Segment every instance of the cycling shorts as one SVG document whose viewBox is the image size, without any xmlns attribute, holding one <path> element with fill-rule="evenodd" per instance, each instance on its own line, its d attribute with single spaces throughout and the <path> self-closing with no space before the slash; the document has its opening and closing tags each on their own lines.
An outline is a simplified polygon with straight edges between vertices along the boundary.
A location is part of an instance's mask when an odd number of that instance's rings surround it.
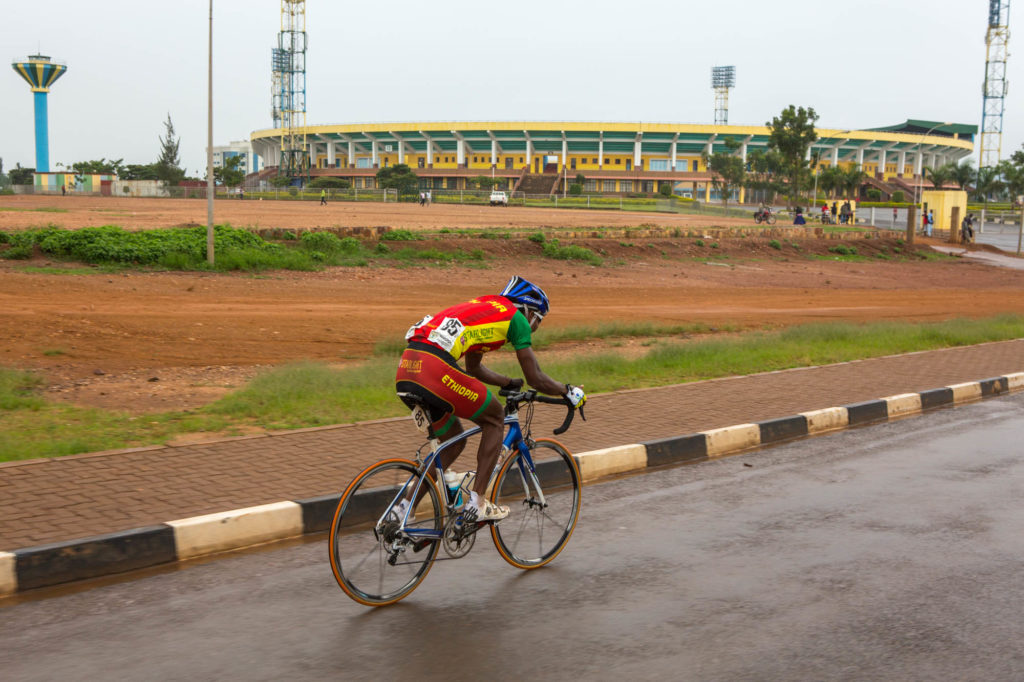
<svg viewBox="0 0 1024 682">
<path fill-rule="evenodd" d="M 477 379 L 465 373 L 447 352 L 424 343 L 414 342 L 403 352 L 396 375 L 396 392 L 401 393 L 412 393 L 421 398 L 429 408 L 431 422 L 436 424 L 449 414 L 454 413 L 457 417 L 475 420 L 493 400 L 489 389 Z M 408 401 L 402 400 L 411 407 Z"/>
</svg>

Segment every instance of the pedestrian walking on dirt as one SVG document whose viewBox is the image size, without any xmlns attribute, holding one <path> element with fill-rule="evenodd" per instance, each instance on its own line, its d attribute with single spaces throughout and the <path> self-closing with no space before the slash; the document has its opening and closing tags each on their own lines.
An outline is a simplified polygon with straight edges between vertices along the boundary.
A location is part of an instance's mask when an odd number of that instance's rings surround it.
<svg viewBox="0 0 1024 682">
<path fill-rule="evenodd" d="M 66 186 L 62 184 L 61 188 L 62 196 L 66 196 Z"/>
<path fill-rule="evenodd" d="M 934 226 L 934 212 L 930 209 L 928 213 L 927 224 L 927 236 L 931 237 L 933 232 Z"/>
<path fill-rule="evenodd" d="M 320 199 L 320 205 L 327 205 L 327 201 L 325 188 L 321 190 Z"/>
<path fill-rule="evenodd" d="M 837 202 L 833 201 L 831 208 L 831 213 L 833 224 L 837 223 L 838 209 Z"/>
</svg>

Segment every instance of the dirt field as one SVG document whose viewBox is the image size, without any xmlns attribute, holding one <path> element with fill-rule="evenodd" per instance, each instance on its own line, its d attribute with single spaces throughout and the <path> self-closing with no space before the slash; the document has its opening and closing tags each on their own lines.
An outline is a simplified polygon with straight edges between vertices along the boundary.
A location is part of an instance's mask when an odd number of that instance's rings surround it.
<svg viewBox="0 0 1024 682">
<path fill-rule="evenodd" d="M 413 203 L 380 203 L 332 202 L 323 207 L 316 201 L 298 201 L 220 200 L 215 203 L 215 223 L 227 222 L 236 227 L 270 228 L 387 227 L 411 229 L 471 228 L 612 227 L 634 227 L 642 224 L 663 227 L 704 227 L 714 225 L 746 225 L 750 222 L 738 219 L 636 212 L 450 205 L 435 203 L 426 208 Z M 115 224 L 128 229 L 138 229 L 207 223 L 206 200 L 141 199 L 90 197 L 11 196 L 0 198 L 0 231 L 54 225 L 70 228 Z"/>
<path fill-rule="evenodd" d="M 320 273 L 214 274 L 143 272 L 52 274 L 45 268 L 69 266 L 42 260 L 0 262 L 0 366 L 37 369 L 45 374 L 51 396 L 73 402 L 142 412 L 202 405 L 244 382 L 263 367 L 299 359 L 346 363 L 365 358 L 379 339 L 400 337 L 411 323 L 451 302 L 497 290 L 513 272 L 544 285 L 554 302 L 544 327 L 591 325 L 610 320 L 752 326 L 783 325 L 816 320 L 938 320 L 959 316 L 982 317 L 1004 312 L 1024 313 L 1024 273 L 966 262 L 832 262 L 805 258 L 806 251 L 824 252 L 824 246 L 808 242 L 801 251 L 770 249 L 764 239 L 722 242 L 712 263 L 696 259 L 693 243 L 592 241 L 607 250 L 607 264 L 597 267 L 540 258 L 538 247 L 523 240 L 477 240 L 466 247 L 489 249 L 487 267 L 334 268 Z M 332 217 L 320 224 L 469 227 L 499 224 L 492 215 L 517 226 L 624 225 L 686 219 L 669 216 L 573 211 L 338 204 L 326 207 Z M 0 198 L 0 229 L 7 230 L 52 222 L 70 227 L 116 222 L 126 227 L 151 227 L 206 220 L 203 202 L 49 198 L 45 204 L 26 202 L 23 197 Z M 318 213 L 316 204 L 218 202 L 218 220 L 240 225 L 311 227 Z M 72 206 L 68 213 L 4 211 L 5 207 L 36 208 Z"/>
</svg>

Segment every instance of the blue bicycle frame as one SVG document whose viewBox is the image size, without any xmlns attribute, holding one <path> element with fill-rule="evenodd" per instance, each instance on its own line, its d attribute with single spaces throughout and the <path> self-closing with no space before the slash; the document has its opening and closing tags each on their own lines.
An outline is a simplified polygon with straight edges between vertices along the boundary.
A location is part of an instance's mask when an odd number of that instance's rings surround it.
<svg viewBox="0 0 1024 682">
<path fill-rule="evenodd" d="M 378 526 L 395 505 L 403 498 L 414 478 L 416 482 L 411 499 L 418 499 L 421 486 L 428 477 L 427 473 L 433 465 L 435 470 L 436 480 L 440 482 L 439 487 L 443 492 L 446 510 L 452 511 L 456 503 L 455 495 L 444 483 L 444 474 L 440 456 L 447 448 L 480 432 L 480 426 L 475 426 L 433 447 L 432 451 L 420 466 L 417 473 L 413 476 L 401 488 L 378 520 Z M 529 450 L 523 438 L 518 412 L 505 416 L 504 423 L 509 428 L 502 442 L 502 452 L 512 453 L 514 447 L 520 455 L 517 463 L 525 484 L 526 480 L 532 478 L 537 491 L 543 500 L 543 495 L 536 477 L 535 466 Z M 413 512 L 414 505 L 410 505 L 401 521 L 401 530 L 410 537 L 414 536 L 420 539 L 442 539 L 445 530 L 406 527 L 409 514 Z M 500 459 L 492 471 L 488 486 L 492 483 L 500 468 Z"/>
</svg>

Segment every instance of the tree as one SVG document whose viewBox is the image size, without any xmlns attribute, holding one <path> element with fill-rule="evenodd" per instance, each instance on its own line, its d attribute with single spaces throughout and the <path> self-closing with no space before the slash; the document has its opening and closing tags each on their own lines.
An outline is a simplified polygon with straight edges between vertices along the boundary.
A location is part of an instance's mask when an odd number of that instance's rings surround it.
<svg viewBox="0 0 1024 682">
<path fill-rule="evenodd" d="M 469 179 L 470 183 L 484 190 L 490 190 L 495 186 L 501 183 L 504 180 L 497 178 L 493 178 L 489 176 L 481 175 Z"/>
<path fill-rule="evenodd" d="M 726 152 L 717 152 L 709 156 L 704 152 L 703 157 L 707 168 L 714 174 L 712 180 L 714 187 L 719 190 L 723 204 L 727 205 L 729 196 L 734 189 L 743 186 L 746 176 L 746 166 L 742 158 L 736 154 L 741 145 L 730 137 L 725 137 Z"/>
<path fill-rule="evenodd" d="M 232 156 L 227 159 L 222 167 L 218 168 L 214 168 L 214 175 L 215 181 L 227 187 L 237 187 L 244 179 L 246 173 L 238 168 L 243 158 L 242 156 Z"/>
<path fill-rule="evenodd" d="M 71 168 L 76 175 L 106 174 L 123 175 L 124 167 L 122 163 L 123 159 L 117 159 L 108 161 L 102 157 L 98 160 L 82 161 L 72 163 Z"/>
<path fill-rule="evenodd" d="M 175 137 L 175 131 L 169 112 L 165 124 L 165 137 L 158 138 L 161 146 L 160 154 L 156 163 L 157 178 L 169 185 L 177 185 L 185 176 L 185 171 L 180 168 L 179 151 L 180 139 Z"/>
<path fill-rule="evenodd" d="M 376 175 L 378 186 L 387 189 L 393 189 L 397 190 L 399 195 L 415 194 L 418 188 L 419 180 L 417 176 L 407 164 L 396 164 L 396 165 L 379 169 Z"/>
<path fill-rule="evenodd" d="M 277 175 L 270 178 L 269 183 L 276 188 L 283 188 L 289 186 L 291 183 L 291 179 L 284 175 Z"/>
<path fill-rule="evenodd" d="M 347 189 L 351 187 L 350 182 L 342 178 L 332 177 L 317 177 L 307 184 L 309 188 L 320 189 Z"/>
<path fill-rule="evenodd" d="M 821 171 L 818 182 L 821 189 L 829 196 L 834 196 L 835 192 L 841 189 L 843 174 L 842 168 L 838 166 L 830 166 Z"/>
<path fill-rule="evenodd" d="M 949 166 L 942 166 L 935 168 L 923 167 L 923 176 L 930 181 L 936 190 L 941 190 L 953 178 Z"/>
<path fill-rule="evenodd" d="M 1002 183 L 997 169 L 993 167 L 987 167 L 978 169 L 975 179 L 975 194 L 976 198 L 980 198 L 986 207 L 992 195 L 998 193 L 1002 188 Z"/>
<path fill-rule="evenodd" d="M 9 172 L 8 176 L 12 185 L 32 185 L 34 181 L 33 178 L 35 172 L 35 168 L 21 168 L 20 163 L 16 163 L 16 167 Z"/>
<path fill-rule="evenodd" d="M 156 163 L 151 164 L 129 164 L 125 165 L 119 175 L 120 179 L 125 180 L 160 180 Z"/>
<path fill-rule="evenodd" d="M 959 186 L 961 190 L 966 190 L 968 186 L 974 183 L 976 173 L 969 160 L 959 165 L 954 163 L 948 164 L 951 172 L 952 180 Z"/>
<path fill-rule="evenodd" d="M 780 154 L 783 164 L 783 171 L 789 180 L 789 192 L 790 204 L 799 196 L 801 172 L 807 165 L 806 157 L 809 148 L 818 138 L 814 126 L 818 118 L 813 108 L 796 107 L 792 104 L 766 124 L 770 129 L 769 147 Z"/>
<path fill-rule="evenodd" d="M 856 199 L 859 195 L 859 191 L 861 186 L 869 175 L 858 165 L 852 166 L 848 169 L 842 172 L 841 183 L 841 189 L 847 194 L 852 196 Z"/>
<path fill-rule="evenodd" d="M 767 200 L 772 201 L 775 195 L 781 191 L 784 186 L 780 179 L 781 175 L 782 161 L 778 152 L 773 150 L 755 150 L 748 153 L 745 185 L 748 190 L 763 192 L 768 195 Z"/>
<path fill-rule="evenodd" d="M 1016 165 L 1012 155 L 1010 159 L 1001 161 L 996 167 L 998 173 L 1003 187 L 1008 191 L 1010 203 L 1016 202 L 1018 197 L 1024 194 L 1024 165 Z"/>
</svg>

